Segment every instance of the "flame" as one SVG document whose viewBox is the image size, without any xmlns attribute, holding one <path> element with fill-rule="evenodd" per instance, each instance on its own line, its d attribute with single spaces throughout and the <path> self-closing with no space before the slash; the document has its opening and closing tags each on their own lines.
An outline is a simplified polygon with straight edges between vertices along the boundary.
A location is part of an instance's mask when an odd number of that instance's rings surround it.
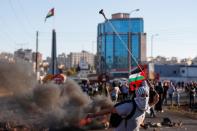
<svg viewBox="0 0 197 131">
<path fill-rule="evenodd" d="M 79 125 L 81 127 L 85 126 L 91 123 L 92 119 L 93 118 L 84 118 L 80 120 Z"/>
</svg>

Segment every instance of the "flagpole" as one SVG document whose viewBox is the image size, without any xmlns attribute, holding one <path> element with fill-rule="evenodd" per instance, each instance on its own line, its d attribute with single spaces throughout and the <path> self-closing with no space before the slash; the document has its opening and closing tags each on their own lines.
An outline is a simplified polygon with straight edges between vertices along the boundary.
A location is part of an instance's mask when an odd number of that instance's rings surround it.
<svg viewBox="0 0 197 131">
<path fill-rule="evenodd" d="M 37 74 L 38 70 L 38 57 L 37 59 L 38 55 L 38 31 L 36 31 L 36 58 L 35 56 L 36 60 L 36 70 L 35 70 Z"/>
<path fill-rule="evenodd" d="M 54 30 L 55 28 L 55 18 L 56 16 L 55 15 L 56 11 L 54 6 L 54 11 L 53 22 L 53 26 L 52 24 L 53 28 Z"/>
</svg>

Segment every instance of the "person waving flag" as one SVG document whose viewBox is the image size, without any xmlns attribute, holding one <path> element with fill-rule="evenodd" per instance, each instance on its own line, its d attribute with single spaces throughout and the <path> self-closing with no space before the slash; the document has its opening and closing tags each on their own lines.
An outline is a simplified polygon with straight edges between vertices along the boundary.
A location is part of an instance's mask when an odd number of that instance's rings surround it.
<svg viewBox="0 0 197 131">
<path fill-rule="evenodd" d="M 45 18 L 45 23 L 47 19 L 48 18 L 52 16 L 54 16 L 54 11 L 55 9 L 53 7 L 52 10 L 51 8 Z"/>
</svg>

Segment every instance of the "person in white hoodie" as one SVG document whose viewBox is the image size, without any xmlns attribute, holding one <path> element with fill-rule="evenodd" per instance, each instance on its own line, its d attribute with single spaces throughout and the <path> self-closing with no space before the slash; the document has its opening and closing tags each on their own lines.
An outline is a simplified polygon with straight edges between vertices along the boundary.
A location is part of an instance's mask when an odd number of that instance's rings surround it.
<svg viewBox="0 0 197 131">
<path fill-rule="evenodd" d="M 140 126 L 142 122 L 143 122 L 145 117 L 145 113 L 149 108 L 149 88 L 146 87 L 147 85 L 142 84 L 135 93 L 136 95 L 132 102 L 126 102 L 117 106 L 101 110 L 101 111 L 91 114 L 88 115 L 88 117 L 94 117 L 111 113 L 116 113 L 124 118 L 130 114 L 133 109 L 135 109 L 133 116 L 126 120 L 127 119 L 123 119 L 118 126 L 114 128 L 114 131 L 139 131 Z"/>
</svg>

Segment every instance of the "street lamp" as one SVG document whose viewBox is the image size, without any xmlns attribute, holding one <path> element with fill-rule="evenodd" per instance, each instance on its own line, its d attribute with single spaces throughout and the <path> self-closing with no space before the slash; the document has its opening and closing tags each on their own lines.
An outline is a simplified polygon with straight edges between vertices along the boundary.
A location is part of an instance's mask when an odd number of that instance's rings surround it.
<svg viewBox="0 0 197 131">
<path fill-rule="evenodd" d="M 133 10 L 128 13 L 130 18 L 132 17 L 130 17 L 133 12 L 137 12 L 141 10 L 139 9 L 135 9 Z M 130 27 L 131 19 L 129 19 L 128 28 L 128 32 L 130 32 L 131 28 Z"/>
<path fill-rule="evenodd" d="M 140 11 L 140 9 L 135 9 L 131 11 L 130 10 L 129 15 L 134 12 Z"/>
<path fill-rule="evenodd" d="M 131 22 L 131 18 L 129 19 L 128 28 L 128 35 L 129 35 L 128 39 L 129 37 L 128 42 L 128 49 L 131 50 L 130 48 L 132 47 L 130 46 L 131 40 L 131 25 L 130 27 Z M 128 64 L 129 68 L 128 66 L 129 72 L 128 74 L 130 75 L 131 67 L 131 56 L 128 51 Z M 135 9 L 133 10 L 128 13 L 129 14 L 129 18 L 133 12 L 136 12 L 141 10 L 139 9 Z"/>
<path fill-rule="evenodd" d="M 160 35 L 158 34 L 155 34 L 151 35 L 151 60 L 153 60 L 153 43 L 154 37 Z"/>
</svg>

